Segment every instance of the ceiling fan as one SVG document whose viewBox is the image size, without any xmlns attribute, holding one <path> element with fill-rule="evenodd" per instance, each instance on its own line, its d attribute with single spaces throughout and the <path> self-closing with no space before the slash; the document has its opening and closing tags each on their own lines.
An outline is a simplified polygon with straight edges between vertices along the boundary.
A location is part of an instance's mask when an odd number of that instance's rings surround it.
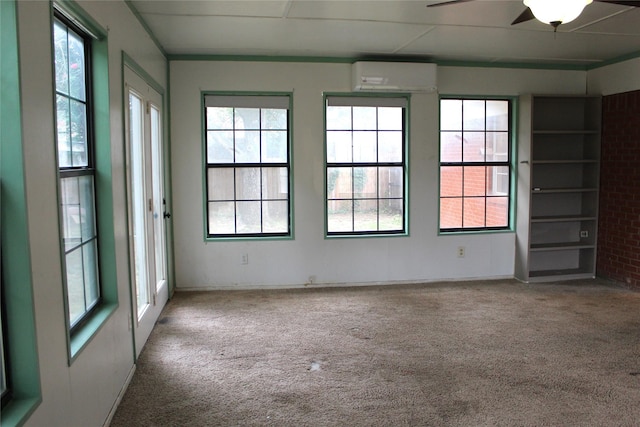
<svg viewBox="0 0 640 427">
<path fill-rule="evenodd" d="M 615 4 L 634 7 L 640 7 L 640 1 L 608 0 L 565 0 L 561 1 L 555 0 L 524 0 L 523 4 L 528 7 L 510 24 L 513 25 L 535 19 L 550 25 L 556 30 L 559 25 L 565 23 L 569 22 L 577 18 L 586 6 L 594 1 L 598 2 Z M 468 2 L 476 0 L 450 0 L 439 3 L 426 5 L 429 7 L 434 7 L 445 6 Z"/>
</svg>

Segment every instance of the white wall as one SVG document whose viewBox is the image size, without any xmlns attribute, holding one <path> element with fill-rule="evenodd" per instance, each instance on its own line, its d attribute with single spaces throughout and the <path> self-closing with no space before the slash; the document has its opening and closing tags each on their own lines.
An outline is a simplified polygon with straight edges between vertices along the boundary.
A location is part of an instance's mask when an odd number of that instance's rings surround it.
<svg viewBox="0 0 640 427">
<path fill-rule="evenodd" d="M 350 64 L 259 62 L 171 61 L 172 149 L 176 280 L 178 289 L 298 286 L 307 283 L 313 275 L 317 284 L 346 284 L 408 282 L 513 276 L 515 235 L 511 233 L 438 236 L 438 94 L 413 94 L 411 100 L 409 167 L 410 171 L 409 220 L 410 237 L 324 239 L 323 150 L 323 92 L 351 92 Z M 233 241 L 205 242 L 204 238 L 201 91 L 293 91 L 294 241 Z M 446 94 L 518 95 L 522 93 L 585 93 L 586 72 L 568 71 L 441 67 L 439 71 L 439 91 Z M 457 246 L 466 246 L 466 258 L 457 258 Z M 249 254 L 249 264 L 241 265 L 242 253 Z"/>
<path fill-rule="evenodd" d="M 592 70 L 588 71 L 588 87 L 589 93 L 607 95 L 632 91 L 640 89 L 640 58 L 636 58 L 627 61 L 610 65 Z"/>
<path fill-rule="evenodd" d="M 79 3 L 100 25 L 109 31 L 109 62 L 113 189 L 119 307 L 72 364 L 68 365 L 65 332 L 65 317 L 57 211 L 55 130 L 53 104 L 50 3 L 44 1 L 18 2 L 23 133 L 27 199 L 38 352 L 42 394 L 42 402 L 27 422 L 26 426 L 99 426 L 105 421 L 133 366 L 132 336 L 128 326 L 128 319 L 131 312 L 126 238 L 122 117 L 121 53 L 123 49 L 162 85 L 166 87 L 166 61 L 123 2 L 104 2 L 84 1 Z"/>
</svg>

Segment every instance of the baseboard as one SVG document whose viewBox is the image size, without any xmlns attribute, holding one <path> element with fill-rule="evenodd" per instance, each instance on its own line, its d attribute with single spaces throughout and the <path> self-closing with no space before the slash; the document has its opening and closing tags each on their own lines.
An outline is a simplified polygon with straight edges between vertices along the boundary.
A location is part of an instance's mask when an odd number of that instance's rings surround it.
<svg viewBox="0 0 640 427">
<path fill-rule="evenodd" d="M 298 284 L 231 284 L 209 285 L 186 287 L 177 286 L 174 290 L 179 292 L 208 291 L 248 290 L 265 290 L 288 289 L 321 288 L 355 287 L 378 286 L 408 285 L 434 283 L 460 282 L 479 281 L 510 280 L 515 278 L 511 275 L 506 276 L 477 277 L 455 278 L 444 278 L 432 279 L 410 280 L 382 281 L 360 282 L 336 283 L 324 283 L 318 282 Z"/>
<path fill-rule="evenodd" d="M 119 393 L 102 427 L 109 427 L 117 409 L 123 398 L 125 394 L 132 379 L 136 369 L 136 365 L 134 364 L 129 372 L 124 384 Z"/>
</svg>

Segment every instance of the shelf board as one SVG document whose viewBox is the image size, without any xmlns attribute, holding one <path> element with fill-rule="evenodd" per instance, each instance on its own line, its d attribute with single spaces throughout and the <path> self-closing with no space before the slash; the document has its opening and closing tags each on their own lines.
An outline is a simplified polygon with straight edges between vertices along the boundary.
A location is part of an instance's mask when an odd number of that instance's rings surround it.
<svg viewBox="0 0 640 427">
<path fill-rule="evenodd" d="M 540 130 L 534 130 L 531 132 L 535 135 L 599 135 L 601 130 L 558 130 L 542 129 Z"/>
<path fill-rule="evenodd" d="M 560 159 L 556 159 L 552 160 L 534 160 L 530 163 L 535 164 L 597 164 L 599 160 L 593 159 L 568 159 L 564 160 Z"/>
<path fill-rule="evenodd" d="M 567 215 L 563 216 L 546 216 L 532 217 L 531 220 L 532 223 L 538 223 L 561 222 L 589 221 L 594 221 L 597 219 L 595 216 L 581 215 Z"/>
<path fill-rule="evenodd" d="M 549 280 L 569 280 L 576 279 L 595 278 L 595 273 L 594 271 L 582 268 L 577 268 L 575 269 L 565 269 L 547 270 L 529 271 L 529 281 L 534 282 Z"/>
<path fill-rule="evenodd" d="M 595 249 L 595 243 L 571 242 L 562 242 L 560 243 L 554 243 L 532 244 L 530 246 L 530 251 L 557 251 L 566 250 L 589 249 Z"/>
<path fill-rule="evenodd" d="M 591 192 L 597 192 L 599 188 L 592 187 L 584 188 L 586 187 L 572 188 L 543 188 L 535 187 L 530 191 L 534 194 L 551 193 L 568 193 Z"/>
</svg>

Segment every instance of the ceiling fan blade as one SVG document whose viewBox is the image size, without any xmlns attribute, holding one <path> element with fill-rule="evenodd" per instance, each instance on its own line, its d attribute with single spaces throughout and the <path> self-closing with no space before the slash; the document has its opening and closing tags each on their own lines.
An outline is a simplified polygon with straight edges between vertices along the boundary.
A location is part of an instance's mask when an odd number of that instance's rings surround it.
<svg viewBox="0 0 640 427">
<path fill-rule="evenodd" d="M 527 7 L 525 11 L 520 14 L 511 24 L 511 25 L 515 25 L 524 22 L 535 19 L 535 17 L 530 8 Z"/>
<path fill-rule="evenodd" d="M 430 4 L 426 6 L 429 7 L 435 7 L 452 5 L 460 3 L 470 2 L 471 1 L 476 1 L 474 0 L 448 0 L 450 1 L 440 2 L 442 3 Z"/>
<path fill-rule="evenodd" d="M 622 1 L 616 0 L 595 0 L 593 1 L 599 2 L 608 3 L 626 6 L 636 7 L 640 7 L 640 1 L 628 1 L 620 0 Z"/>
</svg>

